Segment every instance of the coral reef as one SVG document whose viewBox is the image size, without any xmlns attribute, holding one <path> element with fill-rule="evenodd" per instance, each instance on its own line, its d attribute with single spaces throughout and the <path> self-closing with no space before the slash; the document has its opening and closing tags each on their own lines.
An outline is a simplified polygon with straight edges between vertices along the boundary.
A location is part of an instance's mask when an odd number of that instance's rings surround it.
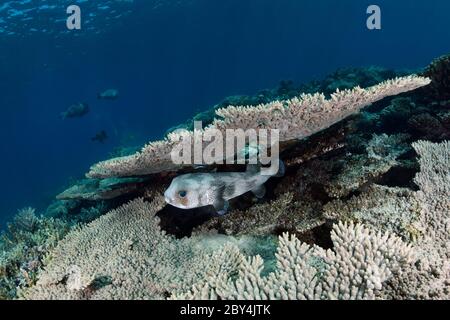
<svg viewBox="0 0 450 320">
<path fill-rule="evenodd" d="M 238 234 L 246 234 L 257 235 L 283 231 L 287 231 L 300 235 L 324 224 L 329 216 L 323 214 L 325 204 L 327 204 L 325 212 L 329 211 L 331 205 L 326 203 L 332 199 L 344 199 L 350 194 L 379 179 L 392 168 L 401 164 L 396 159 L 411 147 L 404 142 L 409 136 L 400 134 L 391 136 L 385 135 L 374 135 L 366 144 L 364 153 L 345 155 L 338 154 L 338 159 L 314 159 L 300 165 L 296 170 L 295 174 L 290 174 L 279 182 L 274 189 L 273 200 L 266 203 L 258 203 L 246 208 L 237 208 L 224 217 L 214 217 L 202 225 L 197 231 L 214 229 L 229 235 Z M 292 160 L 286 162 L 290 165 L 296 161 Z M 341 203 L 337 200 L 333 204 Z"/>
<path fill-rule="evenodd" d="M 359 86 L 365 88 L 375 85 L 383 81 L 397 77 L 407 75 L 402 72 L 397 72 L 376 66 L 372 66 L 365 68 L 346 68 L 340 69 L 328 76 L 321 84 L 318 91 L 330 94 L 334 92 L 338 89 L 341 90 L 350 89 L 356 86 Z"/>
<path fill-rule="evenodd" d="M 432 79 L 431 92 L 432 96 L 437 100 L 443 101 L 450 100 L 450 55 L 446 55 L 441 57 L 434 60 L 426 69 L 423 73 L 423 75 Z"/>
<path fill-rule="evenodd" d="M 71 228 L 69 224 L 63 220 L 46 217 L 37 217 L 33 208 L 26 208 L 19 211 L 12 223 L 8 224 L 8 230 L 2 233 L 0 239 L 0 299 L 11 299 L 16 297 L 19 291 L 34 284 L 38 273 L 43 264 L 45 255 L 68 233 Z"/>
<path fill-rule="evenodd" d="M 425 141 L 418 141 L 413 146 L 420 157 L 421 170 L 416 176 L 414 181 L 420 188 L 416 195 L 421 205 L 421 213 L 417 228 L 421 234 L 415 244 L 418 252 L 419 258 L 417 262 L 409 267 L 403 276 L 395 278 L 390 282 L 390 290 L 385 293 L 385 298 L 406 299 L 450 299 L 450 293 L 450 141 L 439 144 L 435 144 Z"/>
<path fill-rule="evenodd" d="M 25 291 L 24 298 L 32 299 L 160 299 L 172 294 L 176 297 L 196 297 L 182 294 L 190 288 L 202 287 L 201 293 L 207 292 L 212 296 L 229 299 L 236 298 L 292 298 L 333 298 L 373 298 L 376 291 L 381 289 L 382 283 L 412 258 L 413 250 L 396 236 L 381 235 L 357 225 L 337 224 L 331 234 L 335 247 L 334 251 L 307 246 L 294 237 L 289 238 L 287 234 L 281 237 L 277 255 L 277 270 L 264 277 L 260 276 L 263 260 L 259 257 L 247 258 L 227 239 L 219 241 L 220 249 L 215 251 L 214 238 L 209 238 L 207 247 L 204 238 L 195 237 L 176 240 L 160 231 L 157 218 L 152 215 L 162 207 L 162 198 L 156 199 L 151 204 L 138 199 L 100 218 L 80 230 L 72 231 L 47 258 L 48 262 L 36 285 Z M 238 271 L 239 275 L 235 282 L 230 276 Z M 358 252 L 355 259 L 350 259 L 353 252 Z"/>
<path fill-rule="evenodd" d="M 165 205 L 162 196 L 158 196 L 151 202 L 145 202 L 141 199 L 137 199 L 103 216 L 84 227 L 70 233 L 51 253 L 44 271 L 40 275 L 37 284 L 23 294 L 26 299 L 161 299 L 167 296 L 169 291 L 185 290 L 211 272 L 224 272 L 238 264 L 240 257 L 236 248 L 231 245 L 222 249 L 220 254 L 212 255 L 214 249 L 213 240 L 208 241 L 210 246 L 199 245 L 202 239 L 188 238 L 177 240 L 160 230 L 158 225 L 159 219 L 154 215 Z"/>
<path fill-rule="evenodd" d="M 92 201 L 113 199 L 125 194 L 127 194 L 137 190 L 146 179 L 140 178 L 111 178 L 102 180 L 90 179 L 86 179 L 79 181 L 79 183 L 66 190 L 57 196 L 57 199 L 62 200 L 68 200 L 79 199 Z"/>
<path fill-rule="evenodd" d="M 408 125 L 418 134 L 420 134 L 422 138 L 430 140 L 436 140 L 445 139 L 450 136 L 450 127 L 441 122 L 439 118 L 425 112 L 417 115 L 412 116 L 408 121 Z"/>
<path fill-rule="evenodd" d="M 375 86 L 365 89 L 357 87 L 351 90 L 337 91 L 328 100 L 323 94 L 305 95 L 285 101 L 276 101 L 254 107 L 229 107 L 216 110 L 217 119 L 206 130 L 218 130 L 223 131 L 227 129 L 266 129 L 275 128 L 280 130 L 280 141 L 287 141 L 295 139 L 302 139 L 329 127 L 352 114 L 359 112 L 361 108 L 386 97 L 414 90 L 430 83 L 430 79 L 414 76 L 410 76 L 387 81 Z M 171 160 L 170 154 L 173 147 L 183 136 L 192 136 L 193 132 L 186 131 L 177 134 L 172 132 L 165 140 L 151 143 L 144 147 L 141 152 L 134 155 L 121 158 L 112 159 L 93 166 L 88 174 L 89 178 L 104 178 L 146 175 L 166 171 L 174 171 L 181 169 L 181 165 L 175 165 Z"/>
<path fill-rule="evenodd" d="M 312 94 L 318 92 L 322 92 L 328 97 L 339 89 L 340 90 L 351 89 L 358 86 L 362 88 L 373 86 L 387 80 L 408 75 L 408 73 L 391 70 L 375 66 L 364 68 L 342 68 L 329 75 L 322 81 L 313 81 L 296 86 L 292 80 L 282 80 L 276 88 L 262 90 L 254 95 L 237 95 L 228 97 L 210 109 L 199 113 L 184 123 L 172 128 L 167 131 L 166 135 L 178 129 L 194 130 L 194 121 L 202 121 L 204 126 L 212 124 L 216 117 L 216 110 L 232 106 L 257 106 L 263 104 L 267 104 L 274 101 L 282 101 L 289 100 L 304 94 Z"/>
<path fill-rule="evenodd" d="M 345 202 L 338 200 L 325 205 L 325 217 L 337 220 L 346 220 L 362 222 L 383 231 L 388 230 L 400 235 L 414 244 L 419 258 L 416 263 L 409 266 L 401 278 L 395 278 L 390 285 L 391 290 L 384 293 L 386 297 L 399 299 L 438 298 L 444 299 L 449 297 L 450 289 L 450 267 L 449 263 L 450 225 L 450 142 L 435 144 L 423 140 L 412 144 L 419 155 L 420 169 L 414 180 L 421 190 L 415 192 L 406 189 L 381 187 L 374 185 L 363 193 Z"/>
<path fill-rule="evenodd" d="M 182 172 L 209 170 L 230 171 L 244 169 L 237 166 L 213 166 L 201 168 L 174 166 L 170 160 L 170 150 L 180 135 L 193 135 L 192 121 L 178 127 L 188 129 L 174 134 L 172 129 L 164 140 L 151 143 L 135 154 L 135 148 L 118 150 L 114 155 L 119 157 L 93 166 L 86 180 L 77 181 L 59 196 L 40 217 L 31 207 L 20 211 L 0 238 L 0 298 L 47 299 L 241 299 L 448 299 L 450 294 L 449 236 L 450 190 L 450 143 L 441 141 L 450 139 L 450 111 L 448 79 L 449 56 L 434 61 L 421 75 L 433 80 L 430 86 L 427 79 L 380 68 L 340 69 L 323 80 L 297 86 L 291 81 L 282 81 L 277 88 L 262 91 L 253 96 L 232 96 L 193 118 L 209 126 L 204 130 L 235 128 L 281 128 L 281 156 L 286 166 L 286 176 L 269 180 L 265 199 L 256 199 L 249 193 L 231 201 L 229 214 L 219 217 L 206 208 L 184 211 L 165 205 L 161 195 L 173 177 Z M 367 105 L 360 115 L 358 110 Z M 400 76 L 404 78 L 385 81 Z"/>
<path fill-rule="evenodd" d="M 325 250 L 316 246 L 309 246 L 300 242 L 297 238 L 285 234 L 280 238 L 277 253 L 277 270 L 266 276 L 260 276 L 263 268 L 263 260 L 258 256 L 247 258 L 242 258 L 237 277 L 225 272 L 214 274 L 201 283 L 194 286 L 189 293 L 175 295 L 171 298 L 186 299 L 248 299 L 252 300 L 269 299 L 372 299 L 376 297 L 376 293 L 382 289 L 383 283 L 402 268 L 411 263 L 414 255 L 412 248 L 401 241 L 398 237 L 377 233 L 358 225 L 340 223 L 335 225 L 331 234 L 334 245 L 334 250 Z"/>
<path fill-rule="evenodd" d="M 418 237 L 420 233 L 413 224 L 418 221 L 420 213 L 420 203 L 415 197 L 413 191 L 405 188 L 392 188 L 376 185 L 371 185 L 363 191 L 360 195 L 352 197 L 347 200 L 335 200 L 326 204 L 323 209 L 323 216 L 327 219 L 360 222 L 378 229 L 395 233 L 401 236 L 406 240 L 412 240 Z"/>
<path fill-rule="evenodd" d="M 341 216 L 328 218 L 350 220 L 350 223 L 338 222 L 330 233 L 334 248 L 326 250 L 316 245 L 310 246 L 287 234 L 280 237 L 275 271 L 262 276 L 263 260 L 260 256 L 246 257 L 232 241 L 233 237 L 201 232 L 191 237 L 177 240 L 161 231 L 155 213 L 163 208 L 162 198 L 157 195 L 151 203 L 138 199 L 100 218 L 81 229 L 73 231 L 52 251 L 36 285 L 26 291 L 24 297 L 30 299 L 68 298 L 73 299 L 160 299 L 166 297 L 188 299 L 209 298 L 232 299 L 356 299 L 430 297 L 444 298 L 448 293 L 448 259 L 450 196 L 450 143 L 434 144 L 427 142 L 418 142 L 413 145 L 420 156 L 421 170 L 414 180 L 421 189 L 416 192 L 384 187 L 374 188 L 367 193 L 370 208 L 363 213 L 351 206 L 352 200 L 347 203 L 346 218 Z M 414 237 L 404 237 L 412 244 L 406 244 L 396 235 L 411 229 L 413 225 L 418 231 Z M 381 201 L 393 195 L 399 198 L 385 204 L 369 202 L 376 200 Z M 353 225 L 353 219 L 371 225 L 370 229 L 360 224 Z M 261 233 L 270 233 L 269 229 Z"/>
<path fill-rule="evenodd" d="M 348 196 L 352 192 L 371 181 L 375 181 L 379 177 L 386 173 L 393 167 L 399 164 L 396 159 L 408 150 L 409 146 L 404 143 L 410 136 L 400 134 L 389 136 L 385 134 L 381 135 L 374 135 L 372 139 L 367 142 L 366 153 L 347 156 L 342 162 L 342 167 L 339 173 L 334 176 L 329 182 L 325 183 L 326 190 L 330 197 L 336 198 Z"/>
<path fill-rule="evenodd" d="M 325 223 L 325 219 L 319 216 L 320 208 L 314 201 L 312 205 L 308 205 L 307 201 L 298 201 L 294 200 L 294 194 L 289 192 L 282 195 L 278 198 L 270 202 L 261 204 L 257 204 L 245 210 L 235 210 L 223 217 L 216 217 L 210 220 L 197 229 L 195 233 L 200 233 L 206 230 L 217 230 L 228 235 L 264 235 L 274 233 L 281 228 L 299 233 L 305 232 L 313 229 Z"/>
</svg>

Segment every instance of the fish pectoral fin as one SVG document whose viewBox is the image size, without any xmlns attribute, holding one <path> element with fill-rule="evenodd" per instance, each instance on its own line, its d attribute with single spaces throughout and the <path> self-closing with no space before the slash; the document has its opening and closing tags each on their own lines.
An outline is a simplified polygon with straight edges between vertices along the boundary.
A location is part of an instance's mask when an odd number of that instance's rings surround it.
<svg viewBox="0 0 450 320">
<path fill-rule="evenodd" d="M 251 190 L 254 195 L 258 198 L 260 199 L 264 197 L 266 192 L 266 189 L 263 183 L 262 185 L 260 185 Z"/>
<path fill-rule="evenodd" d="M 219 215 L 225 215 L 228 211 L 229 207 L 229 203 L 227 200 L 223 199 L 217 199 L 213 204 L 214 207 Z"/>
</svg>

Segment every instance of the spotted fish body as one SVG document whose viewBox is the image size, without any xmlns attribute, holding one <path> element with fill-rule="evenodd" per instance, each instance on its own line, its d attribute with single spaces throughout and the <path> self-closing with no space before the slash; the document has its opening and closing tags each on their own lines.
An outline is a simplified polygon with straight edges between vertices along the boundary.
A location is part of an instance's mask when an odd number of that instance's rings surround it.
<svg viewBox="0 0 450 320">
<path fill-rule="evenodd" d="M 235 198 L 251 190 L 258 198 L 262 198 L 265 193 L 264 183 L 272 176 L 268 175 L 262 175 L 258 169 L 251 165 L 245 172 L 197 173 L 185 174 L 175 178 L 164 194 L 167 203 L 181 209 L 189 209 L 213 205 L 219 214 L 225 214 L 228 208 L 228 200 Z M 285 167 L 281 165 L 279 172 L 274 176 L 283 176 Z"/>
</svg>

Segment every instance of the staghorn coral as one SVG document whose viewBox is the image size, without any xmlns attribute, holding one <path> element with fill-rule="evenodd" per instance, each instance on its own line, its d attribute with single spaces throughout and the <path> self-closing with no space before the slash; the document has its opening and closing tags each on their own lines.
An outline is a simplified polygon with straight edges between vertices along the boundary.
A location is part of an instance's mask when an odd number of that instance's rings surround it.
<svg viewBox="0 0 450 320">
<path fill-rule="evenodd" d="M 403 242 L 396 236 L 378 233 L 359 225 L 340 223 L 334 226 L 331 236 L 334 244 L 334 250 L 325 250 L 316 246 L 309 246 L 301 242 L 296 238 L 285 233 L 279 239 L 279 246 L 277 252 L 277 270 L 266 276 L 260 276 L 263 268 L 263 259 L 258 256 L 241 259 L 238 276 L 232 276 L 228 273 L 213 274 L 202 283 L 198 283 L 188 292 L 181 294 L 174 294 L 171 299 L 328 299 L 373 299 L 382 288 L 384 282 L 390 278 L 413 260 L 414 253 L 411 247 Z"/>
<path fill-rule="evenodd" d="M 113 201 L 97 200 L 97 201 L 71 200 L 59 200 L 57 199 L 49 205 L 43 214 L 44 217 L 58 219 L 65 222 L 70 225 L 85 224 L 90 222 L 109 211 L 112 207 L 116 207 L 124 203 L 125 199 L 121 199 Z"/>
<path fill-rule="evenodd" d="M 357 87 L 351 90 L 337 91 L 328 99 L 322 94 L 304 94 L 299 97 L 284 101 L 276 101 L 254 107 L 236 107 L 232 106 L 217 110 L 216 115 L 221 119 L 216 119 L 205 131 L 217 129 L 221 131 L 228 129 L 280 129 L 280 141 L 285 141 L 304 138 L 329 127 L 352 114 L 357 113 L 362 108 L 374 102 L 390 96 L 417 89 L 430 83 L 430 79 L 414 76 L 410 76 L 387 81 L 366 89 Z M 173 164 L 170 155 L 174 145 L 179 141 L 182 136 L 193 136 L 193 132 L 184 131 L 180 133 L 172 133 L 164 140 L 151 143 L 143 148 L 140 152 L 130 156 L 112 159 L 93 166 L 88 174 L 89 178 L 103 178 L 144 175 L 166 171 L 177 171 L 181 166 Z"/>
<path fill-rule="evenodd" d="M 212 244 L 214 239 L 209 236 L 209 248 L 199 244 L 204 238 L 188 238 L 177 240 L 161 231 L 158 225 L 159 220 L 154 214 L 163 207 L 163 198 L 159 195 L 151 203 L 137 199 L 101 217 L 84 227 L 70 233 L 48 257 L 48 261 L 35 286 L 23 293 L 26 299 L 162 299 L 170 292 L 186 289 L 206 275 L 232 269 L 239 264 L 240 255 L 235 245 L 229 244 L 222 248 L 218 254 L 212 254 L 217 247 Z"/>
</svg>

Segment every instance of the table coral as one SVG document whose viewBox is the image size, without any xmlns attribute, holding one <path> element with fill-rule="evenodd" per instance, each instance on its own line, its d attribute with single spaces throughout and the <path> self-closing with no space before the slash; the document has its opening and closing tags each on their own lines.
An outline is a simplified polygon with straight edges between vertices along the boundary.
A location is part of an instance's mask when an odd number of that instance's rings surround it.
<svg viewBox="0 0 450 320">
<path fill-rule="evenodd" d="M 280 141 L 286 141 L 294 139 L 302 139 L 329 127 L 352 114 L 359 112 L 361 108 L 386 97 L 414 90 L 429 84 L 430 80 L 426 78 L 415 76 L 408 76 L 383 82 L 375 86 L 365 89 L 357 87 L 351 90 L 337 91 L 328 99 L 322 94 L 304 94 L 299 97 L 284 101 L 276 101 L 252 107 L 236 106 L 230 106 L 216 111 L 217 118 L 205 131 L 218 129 L 223 132 L 227 129 L 280 129 Z M 140 152 L 130 156 L 113 159 L 94 165 L 88 174 L 89 178 L 102 178 L 145 175 L 166 171 L 176 171 L 183 167 L 173 163 L 170 156 L 172 150 L 182 136 L 192 136 L 193 132 L 185 131 L 181 133 L 172 133 L 164 140 L 151 143 L 144 147 Z"/>
</svg>

